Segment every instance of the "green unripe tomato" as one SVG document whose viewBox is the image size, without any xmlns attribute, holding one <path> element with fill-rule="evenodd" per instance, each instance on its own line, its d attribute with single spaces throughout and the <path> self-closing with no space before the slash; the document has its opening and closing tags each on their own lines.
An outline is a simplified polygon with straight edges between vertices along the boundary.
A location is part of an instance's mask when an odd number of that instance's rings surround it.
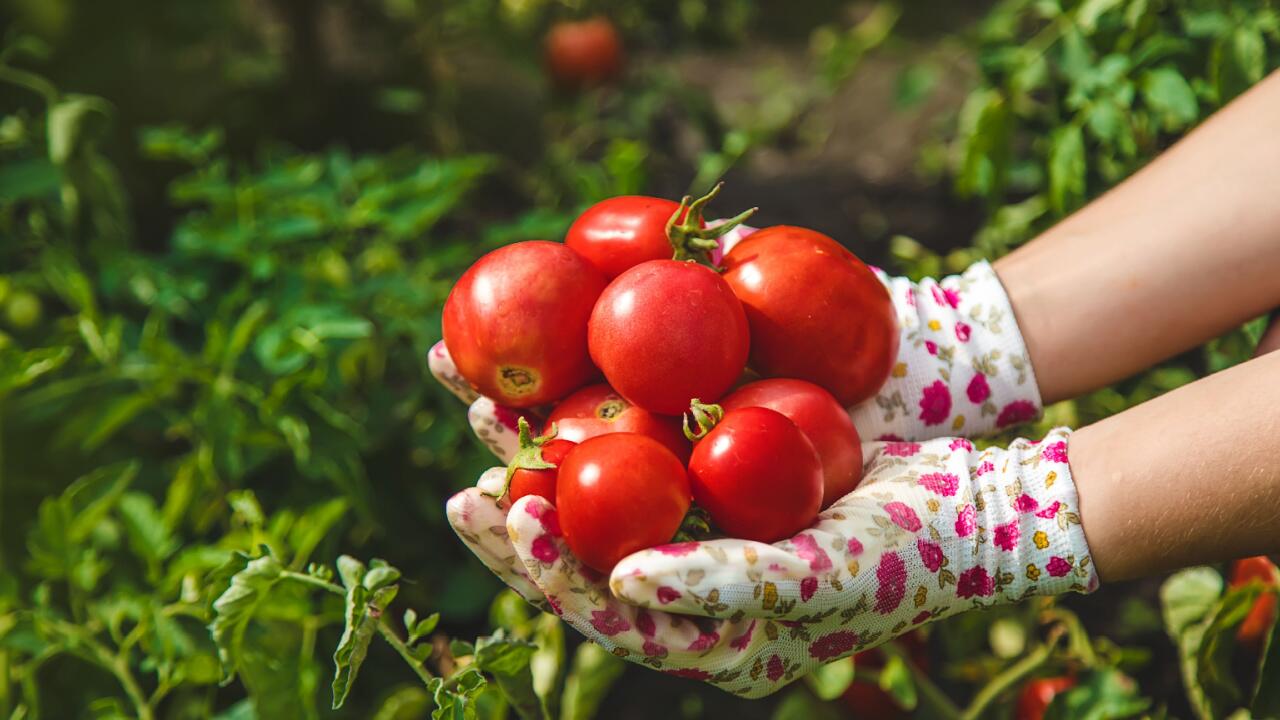
<svg viewBox="0 0 1280 720">
<path fill-rule="evenodd" d="M 24 330 L 35 326 L 40 321 L 42 310 L 39 298 L 34 294 L 24 290 L 19 290 L 11 293 L 5 305 L 5 313 L 8 324 L 15 329 Z"/>
</svg>

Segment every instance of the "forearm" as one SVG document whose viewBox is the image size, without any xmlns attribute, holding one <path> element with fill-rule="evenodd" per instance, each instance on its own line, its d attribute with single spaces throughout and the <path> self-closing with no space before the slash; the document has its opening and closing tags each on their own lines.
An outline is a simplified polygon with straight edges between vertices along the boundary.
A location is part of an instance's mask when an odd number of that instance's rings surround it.
<svg viewBox="0 0 1280 720">
<path fill-rule="evenodd" d="M 1280 166 L 1280 73 L 1274 73 L 1129 180 L 995 264 L 1018 319 L 1045 403 L 1069 398 L 1117 380 L 1192 347 L 1280 304 Z"/>
<path fill-rule="evenodd" d="M 1280 353 L 1271 353 L 1182 388 L 1075 432 L 1070 442 L 1070 465 L 1079 495 L 1080 517 L 1100 578 L 1105 581 L 1121 580 L 1201 563 L 1280 552 Z"/>
</svg>

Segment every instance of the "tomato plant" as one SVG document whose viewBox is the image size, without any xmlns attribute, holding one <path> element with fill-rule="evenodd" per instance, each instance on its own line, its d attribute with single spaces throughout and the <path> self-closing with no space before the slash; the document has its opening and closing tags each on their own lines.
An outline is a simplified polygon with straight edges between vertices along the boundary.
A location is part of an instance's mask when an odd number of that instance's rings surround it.
<svg viewBox="0 0 1280 720">
<path fill-rule="evenodd" d="M 1022 688 L 1018 695 L 1015 708 L 1015 720 L 1043 720 L 1046 710 L 1056 696 L 1076 686 L 1076 678 L 1069 676 L 1056 676 L 1058 677 L 1039 678 L 1028 681 Z"/>
<path fill-rule="evenodd" d="M 1240 643 L 1251 651 L 1256 652 L 1261 649 L 1264 640 L 1270 632 L 1276 620 L 1277 596 L 1275 592 L 1266 592 L 1255 600 L 1248 614 L 1237 630 L 1237 638 Z M 1236 561 L 1231 565 L 1230 586 L 1235 588 L 1258 582 L 1268 587 L 1280 586 L 1280 571 L 1266 556 L 1257 556 Z"/>
<path fill-rule="evenodd" d="M 733 537 L 764 542 L 774 542 L 789 537 L 810 524 L 819 512 L 823 499 L 823 468 L 814 446 L 796 424 L 780 413 L 764 407 L 744 407 L 727 412 L 718 407 L 696 403 L 694 407 L 701 433 L 695 444 L 689 464 L 689 476 L 695 502 L 708 513 L 714 526 Z"/>
<path fill-rule="evenodd" d="M 831 392 L 843 406 L 852 406 L 872 396 L 888 377 L 897 356 L 899 338 L 895 313 L 887 289 L 857 257 L 831 238 L 806 228 L 779 226 L 758 230 L 739 243 L 724 257 L 725 278 L 745 308 L 751 329 L 751 366 L 766 376 L 799 378 L 816 383 Z"/>
<path fill-rule="evenodd" d="M 672 541 L 690 507 L 689 478 L 681 461 L 660 443 L 647 436 L 631 433 L 612 433 L 588 439 L 576 446 L 561 463 L 557 481 L 556 504 L 565 540 L 578 559 L 596 570 L 607 573 L 620 560 L 631 553 Z"/>
<path fill-rule="evenodd" d="M 623 51 L 621 39 L 613 23 L 603 16 L 580 21 L 562 21 L 553 25 L 546 35 L 544 46 L 547 69 L 554 82 L 562 88 L 574 90 L 603 84 L 618 77 L 623 65 Z"/>
<path fill-rule="evenodd" d="M 661 443 L 675 454 L 683 462 L 687 461 L 691 450 L 690 442 L 684 437 L 679 420 L 675 417 L 659 415 L 633 405 L 606 384 L 601 383 L 584 388 L 570 395 L 555 406 L 547 420 L 548 426 L 554 425 L 560 439 L 581 443 L 586 439 L 609 433 L 624 432 L 646 435 Z"/>
<path fill-rule="evenodd" d="M 812 383 L 801 380 L 777 378 L 757 381 L 735 390 L 720 403 L 727 412 L 746 407 L 763 407 L 779 412 L 797 425 L 813 444 L 822 463 L 824 482 L 824 507 L 849 493 L 857 486 L 862 474 L 862 455 L 860 438 L 849 414 L 830 393 Z"/>
<path fill-rule="evenodd" d="M 695 397 L 709 402 L 720 398 L 740 376 L 745 366 L 749 348 L 747 317 L 729 285 L 713 270 L 697 264 L 672 260 L 655 260 L 637 265 L 616 278 L 602 293 L 590 317 L 588 339 L 591 357 L 603 372 L 610 385 L 632 404 L 650 411 L 670 415 L 682 415 Z"/>
<path fill-rule="evenodd" d="M 504 246 L 482 257 L 463 274 L 451 291 L 442 312 L 444 341 L 460 373 L 483 394 L 511 407 L 529 407 L 557 400 L 590 380 L 596 374 L 587 352 L 586 322 L 605 285 L 603 276 L 578 254 L 558 242 L 530 241 Z"/>
</svg>

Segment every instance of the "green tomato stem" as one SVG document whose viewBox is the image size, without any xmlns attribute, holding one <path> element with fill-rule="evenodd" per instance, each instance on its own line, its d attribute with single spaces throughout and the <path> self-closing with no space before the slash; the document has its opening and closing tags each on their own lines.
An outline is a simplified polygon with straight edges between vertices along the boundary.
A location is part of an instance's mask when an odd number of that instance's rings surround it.
<svg viewBox="0 0 1280 720">
<path fill-rule="evenodd" d="M 722 269 L 711 260 L 711 253 L 719 247 L 719 239 L 755 214 L 759 208 L 751 208 L 711 228 L 704 227 L 704 209 L 720 192 L 724 182 L 720 182 L 707 194 L 692 201 L 688 195 L 683 197 L 679 207 L 668 220 L 665 231 L 673 249 L 673 260 L 697 262 L 718 272 Z"/>
</svg>

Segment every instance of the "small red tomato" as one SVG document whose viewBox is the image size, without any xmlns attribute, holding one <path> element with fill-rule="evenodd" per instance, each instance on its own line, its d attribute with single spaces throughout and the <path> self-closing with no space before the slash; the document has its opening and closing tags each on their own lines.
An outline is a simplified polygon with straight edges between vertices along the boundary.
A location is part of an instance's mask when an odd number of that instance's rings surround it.
<svg viewBox="0 0 1280 720">
<path fill-rule="evenodd" d="M 610 433 L 625 432 L 640 434 L 653 438 L 669 449 L 683 462 L 687 462 L 691 449 L 690 443 L 683 434 L 679 418 L 657 415 L 629 403 L 605 383 L 584 387 L 556 405 L 547 420 L 548 427 L 554 425 L 557 429 L 557 437 L 578 443 L 590 438 Z"/>
<path fill-rule="evenodd" d="M 444 342 L 461 375 L 483 394 L 506 406 L 525 408 L 557 400 L 597 376 L 587 351 L 586 323 L 606 282 L 591 264 L 563 244 L 544 241 L 526 241 L 502 247 L 483 256 L 465 272 L 451 290 L 443 311 Z"/>
<path fill-rule="evenodd" d="M 1244 621 L 1237 630 L 1237 641 L 1251 651 L 1258 651 L 1276 619 L 1277 597 L 1275 592 L 1266 592 L 1255 601 Z M 1280 576 L 1275 565 L 1265 555 L 1237 560 L 1233 563 L 1230 583 L 1230 587 L 1239 587 L 1254 582 L 1260 582 L 1269 587 L 1280 585 Z"/>
<path fill-rule="evenodd" d="M 795 423 L 776 411 L 760 407 L 745 407 L 725 413 L 722 419 L 695 444 L 689 465 L 689 475 L 695 502 L 708 513 L 713 524 L 732 537 L 763 542 L 773 542 L 789 537 L 812 523 L 820 509 L 823 498 L 823 468 L 814 446 Z"/>
<path fill-rule="evenodd" d="M 713 270 L 695 263 L 658 259 L 637 265 L 616 278 L 602 293 L 590 317 L 588 336 L 589 353 L 612 387 L 631 403 L 652 412 L 680 416 L 695 398 L 711 402 L 722 396 L 742 374 L 749 349 L 748 323 L 742 307 L 725 281 Z"/>
<path fill-rule="evenodd" d="M 555 84 L 567 90 L 574 90 L 601 85 L 617 77 L 621 70 L 623 62 L 622 44 L 614 25 L 607 18 L 598 17 L 587 20 L 558 22 L 551 27 L 545 39 L 545 58 L 548 70 Z"/>
<path fill-rule="evenodd" d="M 862 455 L 859 435 L 847 411 L 824 389 L 807 381 L 791 379 L 766 379 L 746 385 L 734 391 L 720 403 L 726 412 L 745 407 L 763 407 L 779 412 L 797 425 L 813 444 L 822 463 L 824 480 L 824 507 L 853 491 L 862 477 Z"/>
<path fill-rule="evenodd" d="M 509 488 L 510 502 L 514 503 L 521 498 L 530 495 L 537 495 L 554 503 L 556 496 L 556 484 L 558 468 L 564 459 L 577 443 L 562 439 L 552 439 L 540 447 L 539 455 L 543 461 L 554 466 L 549 468 L 517 468 L 512 474 Z"/>
<path fill-rule="evenodd" d="M 612 433 L 588 439 L 572 449 L 561 464 L 557 480 L 556 501 L 561 526 L 570 549 L 584 564 L 606 574 L 624 557 L 640 550 L 670 542 L 679 529 L 690 506 L 689 477 L 680 460 L 658 441 L 636 433 Z"/>
<path fill-rule="evenodd" d="M 1069 676 L 1056 677 L 1033 679 L 1025 684 L 1017 699 L 1015 714 L 1016 720 L 1042 720 L 1048 707 L 1056 696 L 1076 686 L 1076 680 Z"/>
<path fill-rule="evenodd" d="M 667 223 L 681 208 L 681 204 L 665 199 L 642 196 L 621 196 L 606 199 L 590 207 L 576 219 L 566 235 L 565 244 L 582 255 L 611 280 L 631 267 L 650 260 L 671 259 L 674 250 L 666 230 Z"/>
<path fill-rule="evenodd" d="M 735 246 L 724 258 L 725 278 L 743 304 L 750 323 L 752 368 L 764 375 L 805 379 L 830 391 L 843 406 L 852 406 L 873 396 L 888 377 L 897 356 L 899 337 L 895 313 L 888 291 L 865 264 L 836 241 L 816 231 L 790 226 L 776 226 L 754 232 Z"/>
</svg>

